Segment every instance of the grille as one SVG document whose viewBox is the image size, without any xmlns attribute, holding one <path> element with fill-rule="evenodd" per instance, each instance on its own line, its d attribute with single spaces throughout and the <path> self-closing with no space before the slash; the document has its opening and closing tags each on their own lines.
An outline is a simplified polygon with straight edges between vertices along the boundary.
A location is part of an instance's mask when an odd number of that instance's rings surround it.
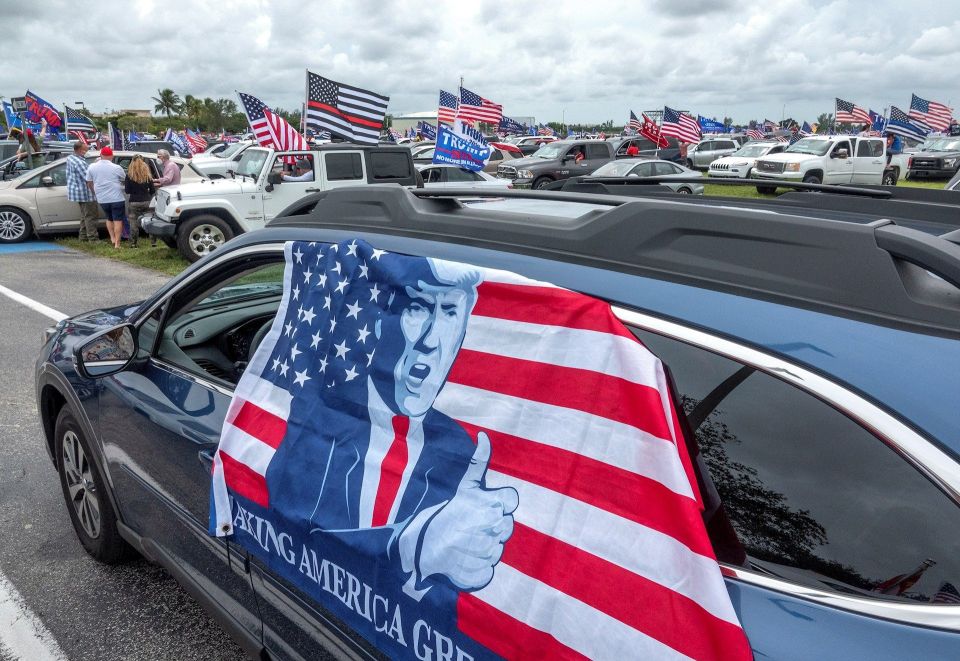
<svg viewBox="0 0 960 661">
<path fill-rule="evenodd" d="M 731 166 L 727 163 L 720 163 L 716 162 L 711 164 L 710 168 L 714 170 L 729 170 Z"/>
<path fill-rule="evenodd" d="M 195 358 L 194 362 L 207 372 L 212 375 L 219 378 L 224 378 L 227 376 L 224 370 L 216 364 L 208 359 L 202 358 Z"/>
<path fill-rule="evenodd" d="M 782 173 L 784 170 L 784 163 L 780 162 L 764 161 L 758 161 L 756 164 L 756 169 L 761 172 L 774 173 Z"/>
<path fill-rule="evenodd" d="M 190 339 L 194 337 L 195 337 L 195 331 L 191 328 L 190 328 L 185 331 L 184 335 L 184 339 Z"/>
<path fill-rule="evenodd" d="M 510 166 L 500 165 L 497 170 L 497 177 L 507 179 L 513 180 L 517 178 L 517 170 L 514 166 Z"/>
<path fill-rule="evenodd" d="M 914 157 L 913 162 L 913 168 L 927 168 L 940 169 L 940 163 L 939 159 L 923 158 L 918 158 Z"/>
</svg>

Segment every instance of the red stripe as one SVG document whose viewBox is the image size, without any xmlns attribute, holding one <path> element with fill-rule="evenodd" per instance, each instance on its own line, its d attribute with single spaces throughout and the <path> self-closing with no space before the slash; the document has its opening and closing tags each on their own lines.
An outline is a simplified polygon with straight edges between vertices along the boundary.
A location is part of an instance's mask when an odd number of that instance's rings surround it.
<svg viewBox="0 0 960 661">
<path fill-rule="evenodd" d="M 248 401 L 244 401 L 236 416 L 231 420 L 226 421 L 239 429 L 276 449 L 281 443 L 286 432 L 286 421 L 282 418 L 275 415 L 263 409 Z"/>
<path fill-rule="evenodd" d="M 511 396 L 576 410 L 609 419 L 638 428 L 662 439 L 671 439 L 659 391 L 621 378 L 580 368 L 560 367 L 551 364 L 506 357 L 461 348 L 448 377 L 450 382 Z"/>
<path fill-rule="evenodd" d="M 457 625 L 460 631 L 496 654 L 506 659 L 553 659 L 585 661 L 587 657 L 564 645 L 548 634 L 532 627 L 489 605 L 469 593 L 460 592 L 457 602 Z"/>
<path fill-rule="evenodd" d="M 496 471 L 545 488 L 670 536 L 694 552 L 714 559 L 713 549 L 704 530 L 700 508 L 695 500 L 672 492 L 655 480 L 576 453 L 461 422 L 462 426 L 473 439 L 481 430 L 487 433 L 491 441 L 492 453 L 489 467 Z"/>
<path fill-rule="evenodd" d="M 564 289 L 532 285 L 520 285 L 485 282 L 478 287 L 478 299 L 471 314 L 503 319 L 609 333 L 633 339 L 634 337 L 613 314 L 608 304 L 600 300 Z"/>
<path fill-rule="evenodd" d="M 223 468 L 225 482 L 228 488 L 236 494 L 245 498 L 265 508 L 269 507 L 269 495 L 265 477 L 256 472 L 249 467 L 220 450 L 219 455 Z"/>
<path fill-rule="evenodd" d="M 350 115 L 337 108 L 315 101 L 310 100 L 308 104 L 309 107 L 326 111 L 345 119 L 352 124 L 359 124 L 371 128 L 380 128 L 382 125 L 382 121 L 376 121 L 361 117 Z"/>
<path fill-rule="evenodd" d="M 740 627 L 715 617 L 692 599 L 607 561 L 520 524 L 515 524 L 513 536 L 505 546 L 502 561 L 521 572 L 566 594 L 649 636 L 682 653 L 696 659 L 751 659 L 750 650 L 745 635 Z"/>
<path fill-rule="evenodd" d="M 392 425 L 394 432 L 394 438 L 388 450 L 381 463 L 379 484 L 375 496 L 371 526 L 380 527 L 388 523 L 389 515 L 399 490 L 403 472 L 408 462 L 407 434 L 409 429 L 410 421 L 409 417 L 396 415 L 392 417 Z"/>
</svg>

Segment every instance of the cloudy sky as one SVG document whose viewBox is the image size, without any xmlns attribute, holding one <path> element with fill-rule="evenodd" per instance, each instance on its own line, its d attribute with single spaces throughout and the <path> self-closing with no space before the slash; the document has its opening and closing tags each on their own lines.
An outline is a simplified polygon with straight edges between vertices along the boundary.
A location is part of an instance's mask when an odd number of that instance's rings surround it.
<svg viewBox="0 0 960 661">
<path fill-rule="evenodd" d="M 960 107 L 960 22 L 951 2 L 875 0 L 868 2 L 783 0 L 765 3 L 730 0 L 654 0 L 647 2 L 451 2 L 231 0 L 99 0 L 83 12 L 75 0 L 45 0 L 41 3 L 4 1 L 0 33 L 7 59 L 0 71 L 0 95 L 21 96 L 26 88 L 55 104 L 83 101 L 90 110 L 152 107 L 157 88 L 170 87 L 180 94 L 235 98 L 234 90 L 251 92 L 272 107 L 298 108 L 304 97 L 304 69 L 389 95 L 392 114 L 435 109 L 439 87 L 454 91 L 462 75 L 466 87 L 504 106 L 505 114 L 571 122 L 625 121 L 627 113 L 669 105 L 716 117 L 731 116 L 736 121 L 787 116 L 809 120 L 832 109 L 836 95 L 879 111 L 891 104 L 907 109 L 912 93 Z"/>
</svg>

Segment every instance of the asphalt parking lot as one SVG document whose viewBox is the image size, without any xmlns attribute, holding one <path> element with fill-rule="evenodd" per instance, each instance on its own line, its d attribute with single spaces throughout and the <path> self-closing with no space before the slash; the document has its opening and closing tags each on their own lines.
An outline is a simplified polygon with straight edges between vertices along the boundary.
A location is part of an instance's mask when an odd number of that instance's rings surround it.
<svg viewBox="0 0 960 661">
<path fill-rule="evenodd" d="M 76 539 L 62 500 L 58 479 L 43 446 L 36 412 L 33 371 L 42 331 L 54 323 L 51 314 L 73 315 L 90 309 L 136 301 L 158 288 L 167 278 L 145 270 L 67 250 L 43 241 L 0 247 L 0 286 L 52 309 L 43 311 L 19 302 L 0 288 L 0 419 L 0 526 L 3 532 L 0 547 L 0 659 L 241 659 L 245 655 L 164 570 L 139 559 L 118 567 L 106 567 L 89 558 Z"/>
</svg>

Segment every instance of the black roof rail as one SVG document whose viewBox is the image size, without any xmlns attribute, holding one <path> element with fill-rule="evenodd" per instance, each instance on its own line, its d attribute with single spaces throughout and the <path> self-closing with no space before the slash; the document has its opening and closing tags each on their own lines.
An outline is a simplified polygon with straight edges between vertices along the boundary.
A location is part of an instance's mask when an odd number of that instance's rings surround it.
<svg viewBox="0 0 960 661">
<path fill-rule="evenodd" d="M 661 176 L 635 177 L 595 177 L 587 175 L 574 177 L 564 181 L 565 185 L 558 190 L 568 190 L 567 183 L 572 187 L 578 184 L 600 184 L 613 186 L 630 185 L 654 185 L 664 183 L 685 183 L 736 186 L 763 186 L 779 188 L 790 188 L 803 191 L 812 191 L 887 199 L 893 195 L 885 189 L 829 184 L 815 184 L 799 182 L 759 179 L 720 178 Z"/>
<path fill-rule="evenodd" d="M 634 197 L 547 191 L 452 189 L 411 189 L 385 185 L 339 188 L 305 197 L 268 223 L 268 227 L 308 227 L 407 236 L 430 241 L 444 241 L 562 261 L 683 283 L 937 334 L 960 336 L 960 245 L 946 238 L 900 226 L 891 219 L 855 222 L 818 217 L 799 206 L 771 210 L 738 205 L 738 197 L 697 204 L 688 203 L 689 196 Z M 594 205 L 573 216 L 547 204 L 512 204 L 513 199 Z M 481 201 L 467 204 L 457 198 L 473 198 Z"/>
</svg>

